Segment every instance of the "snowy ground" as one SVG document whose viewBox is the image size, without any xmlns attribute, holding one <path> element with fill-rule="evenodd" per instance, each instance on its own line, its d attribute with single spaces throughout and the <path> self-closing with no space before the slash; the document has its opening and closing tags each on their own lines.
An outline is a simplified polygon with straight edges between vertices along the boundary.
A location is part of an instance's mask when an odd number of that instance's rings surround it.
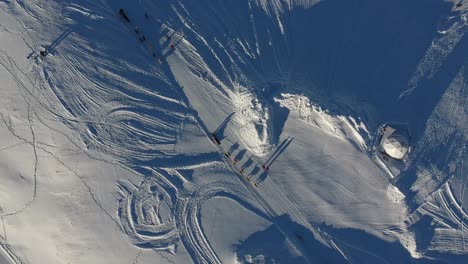
<svg viewBox="0 0 468 264">
<path fill-rule="evenodd" d="M 431 262 L 464 263 L 468 262 L 467 167 L 468 117 L 467 112 L 468 48 L 468 3 L 437 0 L 351 1 L 264 0 L 194 1 L 75 1 L 0 1 L 0 214 L 2 219 L 0 263 L 396 263 Z M 382 170 L 372 153 L 377 128 L 385 122 L 403 122 L 411 126 L 413 149 L 395 179 Z M 221 141 L 221 146 L 210 140 L 213 131 Z M 38 54 L 41 46 L 50 52 L 45 58 Z M 123 8 L 130 22 L 117 14 Z"/>
</svg>

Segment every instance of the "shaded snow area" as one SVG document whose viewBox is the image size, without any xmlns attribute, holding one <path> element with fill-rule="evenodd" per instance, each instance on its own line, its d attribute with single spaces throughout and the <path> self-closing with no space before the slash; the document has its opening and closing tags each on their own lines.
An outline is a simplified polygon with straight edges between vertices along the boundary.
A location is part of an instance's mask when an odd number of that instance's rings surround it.
<svg viewBox="0 0 468 264">
<path fill-rule="evenodd" d="M 0 0 L 0 263 L 140 263 L 468 263 L 468 156 L 468 2 L 456 0 L 346 0 L 220 0 L 141 0 L 137 1 L 115 0 Z M 379 144 L 380 128 L 386 124 L 406 124 L 410 151 L 393 163 L 385 161 L 375 147 Z"/>
</svg>

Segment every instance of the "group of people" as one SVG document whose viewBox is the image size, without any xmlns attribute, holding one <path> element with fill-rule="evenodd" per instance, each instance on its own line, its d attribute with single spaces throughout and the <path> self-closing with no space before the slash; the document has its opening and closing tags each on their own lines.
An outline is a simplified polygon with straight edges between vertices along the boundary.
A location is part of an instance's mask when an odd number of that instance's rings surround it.
<svg viewBox="0 0 468 264">
<path fill-rule="evenodd" d="M 161 63 L 161 59 L 159 57 L 153 50 L 153 45 L 149 42 L 147 42 L 146 36 L 142 34 L 139 38 L 140 42 L 145 43 L 146 43 L 147 47 L 150 51 L 151 52 L 153 57 L 157 59 L 159 63 Z M 130 19 L 122 8 L 119 10 L 119 14 L 126 22 L 131 23 L 131 21 Z M 136 26 L 135 25 L 134 30 L 137 35 L 140 35 L 140 30 L 138 26 Z M 167 41 L 170 41 L 171 37 L 171 36 L 167 34 L 165 37 Z M 176 47 L 171 43 L 169 43 L 169 48 L 173 49 Z M 149 16 L 148 13 L 145 13 L 145 18 L 148 19 L 150 18 L 150 14 Z"/>
</svg>

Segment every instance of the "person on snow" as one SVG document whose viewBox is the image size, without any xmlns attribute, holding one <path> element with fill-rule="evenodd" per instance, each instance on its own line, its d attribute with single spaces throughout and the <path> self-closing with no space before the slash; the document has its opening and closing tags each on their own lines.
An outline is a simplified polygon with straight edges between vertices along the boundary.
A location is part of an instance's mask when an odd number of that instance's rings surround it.
<svg viewBox="0 0 468 264">
<path fill-rule="evenodd" d="M 48 55 L 48 52 L 46 48 L 41 48 L 40 53 L 41 56 L 44 57 Z"/>
<path fill-rule="evenodd" d="M 119 12 L 120 16 L 128 22 L 130 22 L 130 20 L 126 14 L 125 13 L 123 9 L 120 9 Z"/>
</svg>

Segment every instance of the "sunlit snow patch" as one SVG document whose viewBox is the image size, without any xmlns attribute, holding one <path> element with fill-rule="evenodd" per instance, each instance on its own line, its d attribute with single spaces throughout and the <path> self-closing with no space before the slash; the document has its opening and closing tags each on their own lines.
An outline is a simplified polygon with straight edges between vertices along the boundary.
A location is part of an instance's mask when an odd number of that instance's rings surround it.
<svg viewBox="0 0 468 264">
<path fill-rule="evenodd" d="M 319 106 L 315 105 L 310 102 L 309 98 L 303 95 L 291 94 L 280 94 L 282 95 L 274 100 L 282 106 L 287 108 L 295 115 L 332 136 L 348 141 L 354 144 L 358 149 L 365 150 L 367 149 L 366 139 L 370 138 L 368 130 L 363 122 L 355 119 L 351 116 L 333 115 Z"/>
<path fill-rule="evenodd" d="M 231 96 L 233 103 L 237 108 L 236 115 L 233 116 L 233 121 L 237 124 L 240 138 L 241 138 L 249 149 L 256 155 L 263 155 L 267 152 L 269 144 L 269 139 L 271 136 L 271 131 L 269 131 L 270 111 L 268 107 L 252 94 L 248 92 L 233 92 Z"/>
</svg>

